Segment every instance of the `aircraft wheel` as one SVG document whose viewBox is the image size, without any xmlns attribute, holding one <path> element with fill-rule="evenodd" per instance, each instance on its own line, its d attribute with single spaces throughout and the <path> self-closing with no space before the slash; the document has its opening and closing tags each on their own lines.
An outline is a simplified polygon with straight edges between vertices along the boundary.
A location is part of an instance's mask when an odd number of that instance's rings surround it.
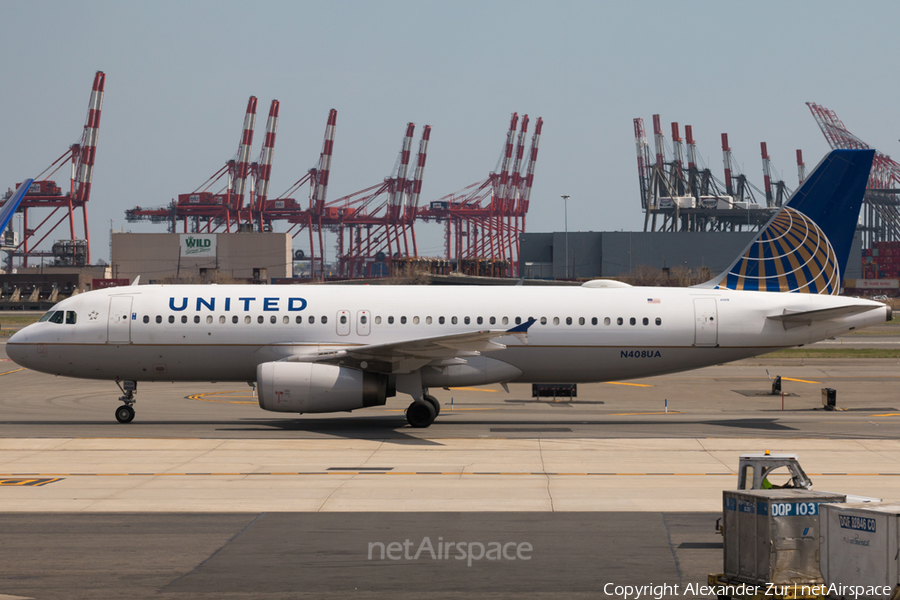
<svg viewBox="0 0 900 600">
<path fill-rule="evenodd" d="M 118 422 L 123 423 L 130 423 L 134 419 L 135 415 L 135 411 L 131 406 L 127 405 L 122 405 L 116 409 L 115 415 Z"/>
<path fill-rule="evenodd" d="M 433 422 L 436 416 L 435 410 L 432 404 L 426 401 L 415 401 L 409 405 L 406 415 L 409 425 L 415 428 L 422 428 L 430 426 Z"/>
<path fill-rule="evenodd" d="M 428 394 L 423 395 L 423 399 L 428 402 L 432 405 L 435 411 L 435 417 L 439 416 L 441 409 L 440 404 L 436 397 Z"/>
</svg>

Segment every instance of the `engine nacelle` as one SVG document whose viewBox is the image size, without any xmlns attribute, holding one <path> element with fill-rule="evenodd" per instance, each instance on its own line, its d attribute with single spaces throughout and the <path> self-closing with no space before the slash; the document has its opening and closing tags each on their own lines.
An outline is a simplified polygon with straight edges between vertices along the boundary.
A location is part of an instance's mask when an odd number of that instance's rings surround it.
<svg viewBox="0 0 900 600">
<path fill-rule="evenodd" d="M 318 413 L 348 411 L 364 407 L 384 405 L 387 397 L 387 377 L 344 367 L 313 363 L 267 362 L 257 365 L 258 402 L 261 408 L 269 411 L 299 413 Z"/>
</svg>

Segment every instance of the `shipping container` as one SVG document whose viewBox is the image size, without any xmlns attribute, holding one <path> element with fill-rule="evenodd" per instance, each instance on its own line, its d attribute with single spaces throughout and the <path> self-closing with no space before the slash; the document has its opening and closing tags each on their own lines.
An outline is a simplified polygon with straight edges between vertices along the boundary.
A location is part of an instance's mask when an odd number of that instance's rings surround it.
<svg viewBox="0 0 900 600">
<path fill-rule="evenodd" d="M 750 584 L 817 584 L 822 582 L 819 566 L 819 530 L 818 517 L 820 504 L 846 501 L 846 495 L 800 489 L 766 489 L 745 491 L 723 491 L 724 575 L 729 579 Z"/>
<path fill-rule="evenodd" d="M 862 586 L 870 589 L 852 596 L 888 600 L 900 584 L 900 502 L 856 504 L 842 503 L 822 505 L 820 512 L 820 569 L 826 584 L 841 586 Z M 833 594 L 837 597 L 852 594 Z"/>
</svg>

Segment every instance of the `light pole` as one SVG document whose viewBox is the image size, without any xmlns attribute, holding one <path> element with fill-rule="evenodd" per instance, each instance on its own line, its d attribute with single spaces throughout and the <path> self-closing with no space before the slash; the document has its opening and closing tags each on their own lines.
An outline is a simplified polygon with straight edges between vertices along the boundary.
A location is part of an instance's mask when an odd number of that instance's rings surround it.
<svg viewBox="0 0 900 600">
<path fill-rule="evenodd" d="M 565 230 L 565 263 L 566 273 L 565 278 L 568 279 L 569 278 L 568 265 L 568 240 L 567 217 L 567 202 L 570 196 L 568 195 L 561 195 L 561 197 L 564 201 L 564 208 Z"/>
</svg>

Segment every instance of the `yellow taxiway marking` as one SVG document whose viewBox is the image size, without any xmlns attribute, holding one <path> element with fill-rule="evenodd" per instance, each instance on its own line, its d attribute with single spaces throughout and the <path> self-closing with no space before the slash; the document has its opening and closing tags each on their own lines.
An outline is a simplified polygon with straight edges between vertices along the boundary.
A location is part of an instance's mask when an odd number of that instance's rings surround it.
<svg viewBox="0 0 900 600">
<path fill-rule="evenodd" d="M 883 414 L 878 414 L 868 415 L 871 417 L 885 417 L 900 416 L 900 413 L 885 413 Z"/>
<path fill-rule="evenodd" d="M 822 382 L 805 380 L 785 377 L 780 378 L 784 381 L 788 381 L 805 383 L 812 384 L 822 384 Z"/>
<path fill-rule="evenodd" d="M 658 411 L 654 412 L 642 412 L 620 413 L 613 413 L 608 416 L 624 416 L 647 415 L 653 415 L 676 414 L 684 414 L 680 411 Z"/>
<path fill-rule="evenodd" d="M 628 383 L 624 382 L 605 382 L 605 383 L 613 385 L 618 385 L 638 387 L 654 387 L 653 385 L 647 384 Z"/>
<path fill-rule="evenodd" d="M 208 402 L 242 404 L 258 404 L 258 400 L 227 400 L 215 398 L 209 398 L 206 396 L 217 396 L 227 398 L 255 398 L 252 396 L 240 395 L 230 396 L 226 396 L 226 394 L 243 394 L 239 391 L 223 391 L 219 392 L 211 392 L 195 394 L 188 396 L 188 399 L 198 400 Z"/>
<path fill-rule="evenodd" d="M 444 403 L 442 406 L 442 413 L 445 412 L 471 411 L 497 410 L 497 408 L 490 407 L 478 408 L 466 408 L 452 407 L 448 404 Z M 405 412 L 407 409 L 382 409 L 386 412 Z"/>
<path fill-rule="evenodd" d="M 20 485 L 32 486 L 55 482 L 65 477 L 212 477 L 289 476 L 293 477 L 346 475 L 355 476 L 363 475 L 384 476 L 422 476 L 426 475 L 447 476 L 518 476 L 603 477 L 734 477 L 738 473 L 730 472 L 695 472 L 691 473 L 661 472 L 551 472 L 471 471 L 349 471 L 316 471 L 299 472 L 207 472 L 189 473 L 185 472 L 91 473 L 86 472 L 72 473 L 0 474 L 0 481 L 7 481 L 6 485 Z M 868 473 L 824 472 L 822 473 L 809 473 L 810 476 L 890 477 L 900 477 L 900 473 Z"/>
<path fill-rule="evenodd" d="M 451 387 L 450 390 L 474 391 L 488 392 L 495 393 L 500 390 L 489 389 L 485 388 L 471 387 Z"/>
<path fill-rule="evenodd" d="M 6 375 L 14 373 L 21 371 L 26 370 L 25 368 L 20 368 L 12 370 L 6 372 L 0 373 L 0 376 Z"/>
</svg>

